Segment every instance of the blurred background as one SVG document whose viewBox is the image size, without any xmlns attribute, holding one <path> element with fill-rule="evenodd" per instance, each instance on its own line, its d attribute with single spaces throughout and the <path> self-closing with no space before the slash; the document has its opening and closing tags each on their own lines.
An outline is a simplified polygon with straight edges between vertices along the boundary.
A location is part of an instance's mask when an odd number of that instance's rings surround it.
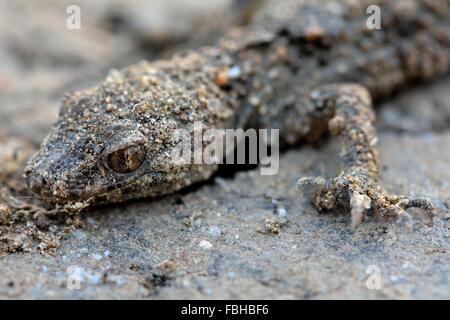
<svg viewBox="0 0 450 320">
<path fill-rule="evenodd" d="M 101 80 L 109 69 L 122 67 L 137 62 L 142 59 L 152 59 L 168 56 L 175 51 L 213 42 L 229 25 L 239 23 L 243 16 L 243 1 L 229 0 L 198 1 L 192 0 L 133 0 L 67 1 L 57 1 L 45 0 L 34 1 L 20 0 L 14 1 L 2 0 L 0 4 L 0 139 L 11 136 L 31 139 L 33 143 L 39 143 L 47 132 L 57 115 L 58 103 L 65 92 L 90 86 Z M 65 24 L 72 13 L 65 12 L 70 5 L 77 5 L 80 9 L 80 29 L 68 29 Z"/>
</svg>

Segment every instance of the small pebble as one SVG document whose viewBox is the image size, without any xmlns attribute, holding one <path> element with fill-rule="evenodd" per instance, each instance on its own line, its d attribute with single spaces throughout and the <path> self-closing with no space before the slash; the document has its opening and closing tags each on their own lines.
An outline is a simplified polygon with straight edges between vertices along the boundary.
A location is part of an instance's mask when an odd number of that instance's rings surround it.
<svg viewBox="0 0 450 320">
<path fill-rule="evenodd" d="M 93 285 L 98 285 L 102 283 L 103 282 L 103 278 L 101 274 L 99 273 L 90 273 L 86 272 L 84 275 L 85 278 L 87 283 Z"/>
<path fill-rule="evenodd" d="M 95 253 L 90 256 L 95 260 L 97 260 L 97 261 L 102 259 L 103 257 L 101 254 Z"/>
<path fill-rule="evenodd" d="M 392 275 L 388 277 L 390 278 L 389 279 L 391 283 L 401 283 L 405 281 L 404 277 L 400 275 L 401 276 Z"/>
<path fill-rule="evenodd" d="M 163 272 L 164 274 L 168 274 L 173 273 L 176 269 L 176 265 L 173 261 L 167 260 L 165 260 L 156 265 L 155 266 L 154 268 L 159 270 Z"/>
<path fill-rule="evenodd" d="M 228 71 L 228 75 L 230 79 L 234 79 L 238 78 L 241 74 L 241 68 L 239 66 L 235 66 L 233 67 Z"/>
<path fill-rule="evenodd" d="M 305 29 L 304 37 L 307 42 L 313 42 L 322 39 L 325 35 L 325 31 L 322 27 L 314 25 L 310 26 Z"/>
<path fill-rule="evenodd" d="M 226 71 L 222 70 L 217 73 L 215 81 L 216 83 L 219 87 L 223 87 L 227 85 L 228 85 L 229 81 L 228 73 Z"/>
<path fill-rule="evenodd" d="M 208 235 L 215 238 L 220 236 L 221 234 L 221 229 L 217 226 L 210 226 L 207 231 Z"/>
<path fill-rule="evenodd" d="M 278 216 L 282 217 L 286 217 L 287 213 L 287 210 L 286 209 L 281 207 L 282 208 L 277 208 L 277 210 L 276 211 Z"/>
<path fill-rule="evenodd" d="M 88 248 L 84 247 L 83 247 L 79 249 L 79 252 L 85 254 L 89 252 Z"/>
<path fill-rule="evenodd" d="M 78 229 L 76 230 L 75 230 L 73 234 L 74 234 L 75 238 L 79 240 L 83 240 L 86 239 L 86 234 L 82 231 Z"/>
<path fill-rule="evenodd" d="M 210 249 L 212 248 L 212 244 L 209 241 L 205 240 L 201 240 L 199 244 L 200 247 L 204 249 Z"/>
</svg>

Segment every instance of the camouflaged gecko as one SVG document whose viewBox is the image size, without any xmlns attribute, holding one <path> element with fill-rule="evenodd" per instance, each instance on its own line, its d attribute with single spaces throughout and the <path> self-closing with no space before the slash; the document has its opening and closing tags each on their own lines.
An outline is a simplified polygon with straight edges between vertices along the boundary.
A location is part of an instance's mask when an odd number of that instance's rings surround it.
<svg viewBox="0 0 450 320">
<path fill-rule="evenodd" d="M 217 170 L 217 165 L 174 165 L 170 158 L 171 151 L 180 142 L 175 132 L 178 128 L 191 129 L 193 121 L 202 121 L 204 128 L 280 128 L 280 143 L 285 147 L 304 142 L 314 142 L 328 132 L 343 137 L 342 156 L 344 168 L 337 178 L 326 180 L 322 178 L 302 178 L 297 185 L 310 196 L 312 202 L 318 209 L 327 210 L 343 207 L 351 212 L 353 224 L 357 224 L 368 209 L 383 215 L 394 215 L 411 206 L 432 209 L 428 200 L 388 195 L 382 192 L 377 181 L 379 167 L 375 147 L 376 139 L 371 98 L 382 99 L 415 82 L 429 80 L 449 72 L 450 63 L 450 4 L 449 0 L 351 1 L 274 1 L 265 5 L 249 25 L 233 28 L 213 47 L 204 47 L 163 61 L 143 62 L 109 74 L 105 81 L 92 89 L 67 95 L 60 110 L 59 119 L 25 170 L 28 186 L 48 202 L 82 206 L 125 201 L 129 199 L 167 194 L 208 178 Z M 369 30 L 366 25 L 368 5 L 376 4 L 381 7 L 381 30 Z"/>
</svg>

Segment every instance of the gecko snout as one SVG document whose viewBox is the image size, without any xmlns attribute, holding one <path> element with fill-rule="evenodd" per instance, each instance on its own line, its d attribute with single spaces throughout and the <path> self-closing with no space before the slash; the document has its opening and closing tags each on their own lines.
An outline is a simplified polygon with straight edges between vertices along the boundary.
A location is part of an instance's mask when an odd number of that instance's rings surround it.
<svg viewBox="0 0 450 320">
<path fill-rule="evenodd" d="M 33 191 L 38 193 L 42 193 L 43 190 L 47 188 L 48 184 L 48 182 L 46 178 L 39 172 L 34 170 L 28 169 L 23 173 L 25 174 L 26 182 L 29 188 Z"/>
</svg>

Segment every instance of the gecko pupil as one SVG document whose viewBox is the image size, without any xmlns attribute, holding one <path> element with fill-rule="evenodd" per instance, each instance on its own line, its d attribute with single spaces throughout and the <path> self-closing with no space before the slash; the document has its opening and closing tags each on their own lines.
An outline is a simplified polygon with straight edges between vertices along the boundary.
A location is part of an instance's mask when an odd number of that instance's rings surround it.
<svg viewBox="0 0 450 320">
<path fill-rule="evenodd" d="M 145 158 L 145 151 L 142 145 L 135 145 L 134 146 L 126 147 L 115 151 L 111 153 L 107 156 L 107 162 L 109 167 L 116 172 L 121 173 L 129 173 L 134 171 L 138 169 L 142 164 Z"/>
</svg>

